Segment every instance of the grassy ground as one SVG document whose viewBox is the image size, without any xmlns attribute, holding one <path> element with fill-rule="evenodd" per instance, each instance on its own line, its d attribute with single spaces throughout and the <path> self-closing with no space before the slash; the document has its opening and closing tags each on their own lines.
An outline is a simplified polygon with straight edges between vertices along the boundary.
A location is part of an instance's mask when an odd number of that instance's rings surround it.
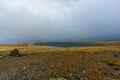
<svg viewBox="0 0 120 80">
<path fill-rule="evenodd" d="M 32 46 L 28 46 L 24 44 L 14 45 L 0 45 L 0 56 L 2 57 L 0 60 L 0 80 L 57 80 L 53 78 L 65 78 L 68 80 L 80 80 L 81 76 L 83 79 L 84 80 L 120 80 L 120 43 L 119 41 L 117 42 L 95 42 L 101 46 L 88 47 L 68 48 L 56 48 L 48 47 Z M 14 57 L 8 56 L 8 55 L 12 49 L 13 50 L 15 48 L 19 49 L 19 50 L 22 55 L 21 57 Z"/>
</svg>

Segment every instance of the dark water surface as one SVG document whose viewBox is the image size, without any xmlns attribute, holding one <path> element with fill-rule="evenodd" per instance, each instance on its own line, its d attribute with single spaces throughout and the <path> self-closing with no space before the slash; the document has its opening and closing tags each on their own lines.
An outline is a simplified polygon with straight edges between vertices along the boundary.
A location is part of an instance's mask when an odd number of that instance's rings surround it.
<svg viewBox="0 0 120 80">
<path fill-rule="evenodd" d="M 99 44 L 85 42 L 77 43 L 79 42 L 48 42 L 44 43 L 36 43 L 32 45 L 41 46 L 45 46 L 58 47 L 80 47 L 93 46 L 97 46 Z"/>
</svg>

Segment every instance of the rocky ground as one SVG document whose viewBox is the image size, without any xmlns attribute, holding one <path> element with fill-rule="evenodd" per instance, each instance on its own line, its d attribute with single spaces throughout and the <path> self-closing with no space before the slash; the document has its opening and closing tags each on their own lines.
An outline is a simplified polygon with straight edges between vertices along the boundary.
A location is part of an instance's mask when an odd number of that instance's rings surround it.
<svg viewBox="0 0 120 80">
<path fill-rule="evenodd" d="M 120 47 L 118 46 L 103 46 L 93 47 L 75 48 L 52 48 L 42 47 L 38 47 L 30 46 L 32 47 L 25 46 L 21 46 L 17 45 L 19 46 L 0 46 L 0 52 L 1 56 L 0 63 L 0 80 L 120 80 Z M 18 48 L 22 56 L 18 57 L 16 57 L 8 56 L 9 52 L 14 48 Z"/>
</svg>

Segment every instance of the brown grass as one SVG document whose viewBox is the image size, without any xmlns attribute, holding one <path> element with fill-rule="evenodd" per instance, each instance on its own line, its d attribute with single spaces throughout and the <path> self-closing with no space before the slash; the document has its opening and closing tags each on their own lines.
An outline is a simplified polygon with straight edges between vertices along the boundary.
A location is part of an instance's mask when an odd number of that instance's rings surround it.
<svg viewBox="0 0 120 80">
<path fill-rule="evenodd" d="M 0 55 L 5 57 L 2 59 L 0 59 L 0 80 L 10 79 L 11 80 L 49 80 L 52 78 L 62 77 L 67 79 L 70 80 L 79 80 L 79 76 L 83 75 L 82 74 L 82 72 L 83 68 L 86 72 L 85 76 L 83 76 L 83 80 L 112 80 L 112 79 L 116 80 L 120 80 L 120 69 L 119 71 L 120 65 L 120 46 L 114 42 L 99 42 L 99 44 L 103 44 L 100 46 L 90 47 L 86 47 L 66 48 L 59 48 L 47 47 L 33 46 L 21 45 L 23 44 L 15 45 L 0 45 Z M 23 56 L 19 57 L 9 57 L 8 55 L 10 51 L 14 49 L 14 48 L 18 48 Z M 102 45 L 106 45 L 107 43 L 107 47 Z"/>
</svg>

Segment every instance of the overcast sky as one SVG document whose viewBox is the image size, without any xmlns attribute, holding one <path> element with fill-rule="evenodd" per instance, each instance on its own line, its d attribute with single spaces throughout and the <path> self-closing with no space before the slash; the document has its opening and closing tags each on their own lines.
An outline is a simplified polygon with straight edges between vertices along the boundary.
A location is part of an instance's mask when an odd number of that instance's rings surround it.
<svg viewBox="0 0 120 80">
<path fill-rule="evenodd" d="M 22 42 L 39 41 L 69 41 L 98 40 L 115 40 L 120 39 L 120 0 L 0 0 L 0 43 Z"/>
</svg>

